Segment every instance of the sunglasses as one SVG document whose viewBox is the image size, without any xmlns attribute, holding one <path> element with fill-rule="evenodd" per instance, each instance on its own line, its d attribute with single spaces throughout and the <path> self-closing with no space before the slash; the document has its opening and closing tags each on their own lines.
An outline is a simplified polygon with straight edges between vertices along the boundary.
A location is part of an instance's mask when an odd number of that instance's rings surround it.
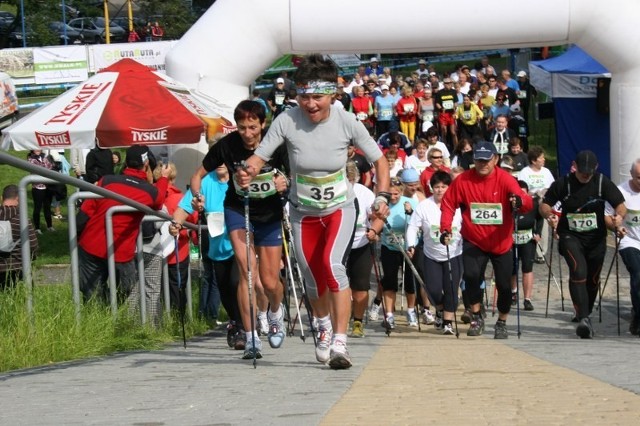
<svg viewBox="0 0 640 426">
<path fill-rule="evenodd" d="M 430 159 L 441 159 L 444 157 L 442 156 L 431 156 Z"/>
</svg>

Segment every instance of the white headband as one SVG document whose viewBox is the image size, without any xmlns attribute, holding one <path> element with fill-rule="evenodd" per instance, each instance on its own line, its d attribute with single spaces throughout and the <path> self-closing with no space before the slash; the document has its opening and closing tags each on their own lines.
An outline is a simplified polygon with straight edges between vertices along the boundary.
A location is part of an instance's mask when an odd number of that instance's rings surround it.
<svg viewBox="0 0 640 426">
<path fill-rule="evenodd" d="M 298 95 L 307 94 L 315 94 L 332 95 L 336 93 L 336 87 L 337 87 L 335 82 L 321 81 L 309 81 L 303 86 L 298 86 L 297 91 Z"/>
</svg>

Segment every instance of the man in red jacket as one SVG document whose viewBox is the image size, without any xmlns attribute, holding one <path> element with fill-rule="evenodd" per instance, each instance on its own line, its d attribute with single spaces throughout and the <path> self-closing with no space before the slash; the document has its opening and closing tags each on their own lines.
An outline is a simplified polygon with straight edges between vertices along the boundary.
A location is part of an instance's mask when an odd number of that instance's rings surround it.
<svg viewBox="0 0 640 426">
<path fill-rule="evenodd" d="M 105 220 L 106 212 L 113 206 L 122 205 L 118 201 L 106 198 L 84 200 L 81 209 L 81 215 L 89 218 L 78 237 L 79 257 L 80 288 L 86 301 L 99 289 L 99 297 L 106 299 L 106 284 L 108 276 L 107 250 Z M 126 151 L 126 167 L 121 175 L 106 175 L 95 184 L 155 209 L 161 209 L 167 192 L 169 168 L 165 166 L 162 170 L 162 176 L 155 185 L 151 184 L 152 180 L 149 148 L 143 145 L 134 145 Z M 134 259 L 136 250 L 136 241 L 144 212 L 118 213 L 112 216 L 116 270 L 120 300 L 126 298 L 137 281 L 137 276 Z"/>
<path fill-rule="evenodd" d="M 451 225 L 456 209 L 460 208 L 462 213 L 463 261 L 464 272 L 463 277 L 471 306 L 472 320 L 467 336 L 480 336 L 484 330 L 484 320 L 481 313 L 482 292 L 480 286 L 483 280 L 488 260 L 492 262 L 498 294 L 498 302 L 499 318 L 494 329 L 496 339 L 506 339 L 508 335 L 506 322 L 511 305 L 511 277 L 513 266 L 513 214 L 516 210 L 524 214 L 533 208 L 533 202 L 530 196 L 522 193 L 516 180 L 507 172 L 495 166 L 499 157 L 493 143 L 482 141 L 477 143 L 474 149 L 474 168 L 463 173 L 453 181 L 442 200 L 440 229 L 442 243 L 447 245 L 451 231 Z"/>
</svg>

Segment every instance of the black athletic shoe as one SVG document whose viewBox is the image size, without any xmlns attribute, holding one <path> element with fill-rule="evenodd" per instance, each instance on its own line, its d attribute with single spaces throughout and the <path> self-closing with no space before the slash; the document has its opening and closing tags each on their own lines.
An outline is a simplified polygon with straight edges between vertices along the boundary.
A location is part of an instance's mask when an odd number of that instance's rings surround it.
<svg viewBox="0 0 640 426">
<path fill-rule="evenodd" d="M 580 338 L 585 339 L 590 339 L 594 337 L 594 332 L 591 323 L 590 319 L 587 317 L 582 319 L 576 329 L 576 333 Z"/>
<path fill-rule="evenodd" d="M 473 314 L 471 320 L 470 327 L 467 332 L 467 336 L 479 336 L 483 334 L 484 329 L 485 325 L 484 324 L 484 320 L 479 312 L 478 314 Z"/>
<path fill-rule="evenodd" d="M 244 330 L 240 329 L 238 329 L 234 337 L 234 349 L 237 350 L 245 350 L 246 348 L 246 334 Z"/>
<path fill-rule="evenodd" d="M 465 310 L 461 317 L 461 322 L 462 320 L 463 324 L 468 324 L 471 322 L 471 318 L 472 316 L 470 311 L 469 310 Z"/>
<path fill-rule="evenodd" d="M 494 339 L 507 339 L 508 337 L 508 332 L 507 327 L 505 322 L 498 320 L 495 325 L 494 328 Z"/>
<path fill-rule="evenodd" d="M 534 308 L 531 301 L 529 299 L 525 299 L 523 304 L 524 306 L 524 310 L 527 311 L 533 311 L 534 309 Z"/>
<path fill-rule="evenodd" d="M 227 328 L 227 343 L 230 348 L 234 347 L 235 336 L 237 332 L 237 328 L 235 324 L 233 324 L 229 323 L 226 328 Z"/>
<path fill-rule="evenodd" d="M 512 292 L 511 301 L 511 306 L 516 306 L 517 302 L 517 294 L 516 292 Z"/>
<path fill-rule="evenodd" d="M 536 257 L 534 260 L 535 263 L 538 264 L 544 264 L 546 263 L 544 257 Z"/>
<path fill-rule="evenodd" d="M 629 326 L 629 330 L 630 334 L 635 335 L 639 335 L 640 327 L 639 329 L 639 324 L 634 310 L 632 310 L 632 317 Z"/>
</svg>

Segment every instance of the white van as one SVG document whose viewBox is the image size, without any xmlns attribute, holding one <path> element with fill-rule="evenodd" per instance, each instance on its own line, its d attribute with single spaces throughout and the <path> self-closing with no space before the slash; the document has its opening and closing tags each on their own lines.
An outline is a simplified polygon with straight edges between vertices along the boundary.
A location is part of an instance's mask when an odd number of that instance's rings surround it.
<svg viewBox="0 0 640 426">
<path fill-rule="evenodd" d="M 0 72 L 0 129 L 6 127 L 18 118 L 19 111 L 18 100 L 13 82 L 10 76 L 4 72 Z"/>
</svg>

